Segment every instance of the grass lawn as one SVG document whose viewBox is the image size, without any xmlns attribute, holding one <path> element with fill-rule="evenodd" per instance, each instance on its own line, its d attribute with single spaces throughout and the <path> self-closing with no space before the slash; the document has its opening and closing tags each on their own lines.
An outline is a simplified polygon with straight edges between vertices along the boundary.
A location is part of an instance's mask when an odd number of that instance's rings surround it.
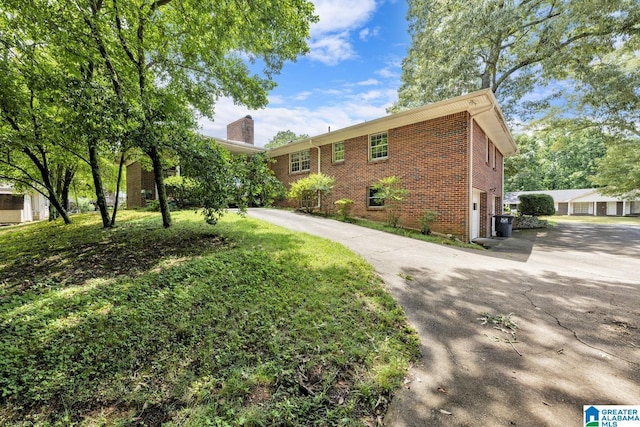
<svg viewBox="0 0 640 427">
<path fill-rule="evenodd" d="M 618 217 L 596 216 L 566 216 L 568 215 L 559 216 L 555 216 L 542 217 L 540 218 L 550 221 L 550 223 L 559 223 L 563 222 L 574 223 L 605 224 L 640 225 L 640 217 Z"/>
<path fill-rule="evenodd" d="M 74 216 L 74 224 L 42 223 L 0 229 L 0 425 L 19 426 L 100 426 L 165 425 L 170 426 L 373 425 L 384 412 L 393 392 L 400 387 L 407 368 L 418 355 L 418 342 L 400 307 L 384 289 L 371 267 L 344 247 L 326 240 L 297 233 L 229 213 L 215 226 L 206 225 L 201 216 L 190 212 L 174 213 L 174 227 L 164 230 L 158 213 L 122 211 L 117 228 L 102 231 L 96 214 Z"/>
</svg>

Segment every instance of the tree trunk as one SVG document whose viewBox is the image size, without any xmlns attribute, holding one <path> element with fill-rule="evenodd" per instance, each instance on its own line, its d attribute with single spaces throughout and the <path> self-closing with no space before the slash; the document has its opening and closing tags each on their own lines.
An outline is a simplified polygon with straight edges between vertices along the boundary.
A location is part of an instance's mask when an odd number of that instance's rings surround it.
<svg viewBox="0 0 640 427">
<path fill-rule="evenodd" d="M 92 140 L 88 144 L 89 156 L 91 171 L 94 183 L 97 201 L 96 200 L 101 216 L 104 229 L 105 228 L 111 228 L 111 222 L 108 211 L 101 178 L 98 160 L 97 146 L 97 142 Z"/>
<path fill-rule="evenodd" d="M 60 196 L 65 211 L 69 211 L 69 192 L 72 181 L 76 171 L 72 168 L 68 167 L 65 168 L 64 177 L 62 180 L 62 184 Z"/>
<path fill-rule="evenodd" d="M 170 227 L 172 222 L 167 199 L 166 190 L 164 183 L 164 178 L 160 155 L 155 145 L 152 145 L 147 152 L 152 161 L 156 186 L 160 210 L 162 214 L 163 226 L 166 228 Z"/>
<path fill-rule="evenodd" d="M 126 151 L 123 151 L 121 154 L 116 185 L 115 194 L 114 206 L 111 219 L 111 226 L 114 226 L 116 222 L 116 216 L 118 208 L 119 202 L 119 193 L 124 164 L 125 160 L 125 155 Z"/>
<path fill-rule="evenodd" d="M 58 199 L 54 194 L 53 196 L 50 192 L 49 200 L 51 204 L 52 205 L 63 220 L 66 225 L 71 224 L 71 221 L 69 217 L 68 213 L 60 203 Z M 50 221 L 51 219 L 51 211 L 50 213 Z"/>
<path fill-rule="evenodd" d="M 38 169 L 42 178 L 42 183 L 47 190 L 49 196 L 46 196 L 57 213 L 62 217 L 65 224 L 70 224 L 71 222 L 67 211 L 60 202 L 56 194 L 56 190 L 51 179 L 53 177 L 46 158 L 46 150 L 39 146 L 36 147 L 43 157 L 42 162 L 35 153 L 28 147 L 23 147 L 22 151 L 26 154 Z M 56 217 L 55 212 L 50 210 L 49 220 L 54 220 Z"/>
</svg>

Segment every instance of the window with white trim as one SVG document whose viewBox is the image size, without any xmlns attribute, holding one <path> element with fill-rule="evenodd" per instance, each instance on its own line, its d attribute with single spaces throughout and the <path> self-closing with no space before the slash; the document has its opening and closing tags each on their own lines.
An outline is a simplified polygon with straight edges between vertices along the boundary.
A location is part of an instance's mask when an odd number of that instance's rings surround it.
<svg viewBox="0 0 640 427">
<path fill-rule="evenodd" d="M 592 214 L 592 208 L 593 204 L 590 202 L 574 202 L 573 205 L 573 214 Z"/>
<path fill-rule="evenodd" d="M 336 163 L 339 162 L 343 162 L 345 157 L 345 148 L 344 141 L 340 141 L 342 142 L 337 142 L 332 144 L 332 162 Z"/>
<path fill-rule="evenodd" d="M 289 159 L 290 173 L 303 172 L 310 170 L 310 150 L 305 150 L 289 154 Z"/>
<path fill-rule="evenodd" d="M 369 136 L 369 160 L 377 160 L 384 159 L 388 157 L 388 133 L 386 132 L 372 135 Z"/>
<path fill-rule="evenodd" d="M 331 147 L 331 160 L 333 163 L 344 162 L 344 141 L 339 141 L 341 142 L 334 142 Z"/>
<path fill-rule="evenodd" d="M 370 208 L 380 208 L 384 207 L 384 199 L 378 197 L 378 192 L 380 191 L 372 187 L 367 188 L 367 207 Z"/>
</svg>

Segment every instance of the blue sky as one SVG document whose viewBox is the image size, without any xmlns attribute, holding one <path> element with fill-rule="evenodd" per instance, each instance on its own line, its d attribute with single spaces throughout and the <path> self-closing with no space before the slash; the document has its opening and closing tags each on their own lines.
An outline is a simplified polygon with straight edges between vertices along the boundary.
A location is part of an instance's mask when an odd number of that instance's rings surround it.
<svg viewBox="0 0 640 427">
<path fill-rule="evenodd" d="M 296 62 L 285 64 L 281 74 L 275 77 L 278 86 L 269 94 L 269 105 L 261 110 L 250 110 L 245 107 L 234 105 L 230 99 L 220 99 L 216 105 L 215 121 L 200 120 L 201 133 L 211 136 L 226 138 L 226 124 L 250 114 L 255 122 L 255 144 L 262 147 L 280 130 L 290 130 L 298 134 L 306 133 L 312 136 L 342 128 L 386 115 L 386 109 L 397 100 L 397 90 L 400 85 L 401 63 L 410 44 L 406 19 L 407 5 L 405 0 L 312 0 L 320 19 L 311 29 L 310 52 Z"/>
</svg>

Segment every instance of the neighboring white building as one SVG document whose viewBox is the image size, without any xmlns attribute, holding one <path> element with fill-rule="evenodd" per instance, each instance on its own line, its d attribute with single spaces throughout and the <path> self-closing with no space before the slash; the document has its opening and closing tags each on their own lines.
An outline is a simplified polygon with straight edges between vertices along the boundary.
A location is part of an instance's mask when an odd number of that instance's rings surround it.
<svg viewBox="0 0 640 427">
<path fill-rule="evenodd" d="M 7 184 L 0 184 L 0 224 L 13 224 L 33 221 L 36 220 L 48 219 L 49 215 L 49 201 L 42 195 L 34 191 L 24 194 L 16 193 L 11 185 Z"/>
<path fill-rule="evenodd" d="M 623 199 L 621 198 L 603 195 L 596 189 L 575 189 L 571 190 L 558 190 L 511 192 L 505 193 L 504 203 L 509 206 L 512 212 L 516 212 L 520 202 L 518 196 L 524 194 L 547 194 L 553 198 L 557 215 L 581 215 L 604 216 L 640 216 L 640 191 L 635 192 L 635 197 Z"/>
</svg>

